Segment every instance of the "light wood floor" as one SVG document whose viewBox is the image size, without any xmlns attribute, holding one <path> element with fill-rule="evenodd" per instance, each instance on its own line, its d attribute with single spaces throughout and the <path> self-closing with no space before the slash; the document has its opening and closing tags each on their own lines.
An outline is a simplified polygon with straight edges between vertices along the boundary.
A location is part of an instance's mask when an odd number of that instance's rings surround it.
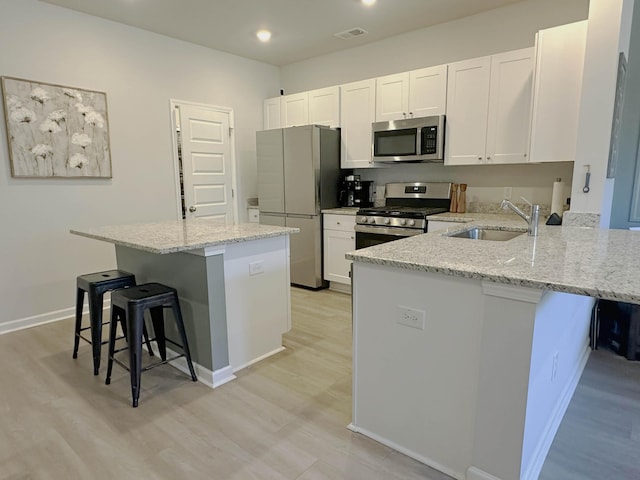
<svg viewBox="0 0 640 480">
<path fill-rule="evenodd" d="M 73 321 L 64 321 L 0 336 L 0 480 L 79 479 L 254 479 L 445 480 L 450 478 L 346 428 L 351 418 L 351 325 L 349 296 L 328 291 L 312 292 L 293 288 L 292 293 L 293 330 L 285 336 L 286 350 L 239 373 L 238 379 L 215 390 L 191 382 L 185 375 L 167 366 L 144 373 L 139 408 L 131 409 L 128 374 L 115 365 L 111 386 L 104 386 L 104 352 L 100 377 L 93 377 L 89 345 L 83 343 L 77 361 L 71 358 Z M 545 480 L 601 479 L 640 479 L 638 456 L 640 440 L 640 369 L 637 362 L 628 362 L 605 352 L 593 354 L 540 477 Z"/>
</svg>

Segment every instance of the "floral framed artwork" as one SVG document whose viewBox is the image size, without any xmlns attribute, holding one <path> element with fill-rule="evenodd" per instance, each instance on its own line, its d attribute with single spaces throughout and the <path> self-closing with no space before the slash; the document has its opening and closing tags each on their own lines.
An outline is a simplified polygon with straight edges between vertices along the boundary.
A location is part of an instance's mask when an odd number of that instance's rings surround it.
<svg viewBox="0 0 640 480">
<path fill-rule="evenodd" d="M 2 77 L 3 98 L 12 176 L 22 178 L 112 178 L 110 150 L 106 93 L 9 77 Z"/>
</svg>

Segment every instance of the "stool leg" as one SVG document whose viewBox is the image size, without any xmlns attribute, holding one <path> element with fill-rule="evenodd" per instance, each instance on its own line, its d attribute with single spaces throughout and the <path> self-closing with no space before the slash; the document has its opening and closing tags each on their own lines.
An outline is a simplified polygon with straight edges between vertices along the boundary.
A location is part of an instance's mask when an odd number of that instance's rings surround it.
<svg viewBox="0 0 640 480">
<path fill-rule="evenodd" d="M 144 311 L 136 309 L 133 307 L 128 309 L 127 315 L 128 319 L 127 325 L 128 331 L 129 345 L 131 389 L 132 393 L 132 406 L 137 408 L 139 399 L 142 363 L 141 359 L 142 341 L 142 325 L 144 321 L 143 315 Z"/>
<path fill-rule="evenodd" d="M 116 334 L 118 319 L 124 320 L 124 311 L 118 307 L 112 305 L 111 312 L 111 317 L 109 333 L 108 352 L 108 362 L 107 373 L 105 382 L 106 386 L 110 384 L 113 363 L 113 359 L 115 348 Z"/>
<path fill-rule="evenodd" d="M 150 356 L 155 356 L 154 353 L 153 349 L 152 349 L 148 333 L 146 326 L 147 325 L 143 323 L 143 334 L 145 342 L 147 346 L 148 352 Z"/>
<path fill-rule="evenodd" d="M 75 330 L 74 341 L 73 358 L 76 360 L 79 346 L 82 317 L 82 313 L 84 300 L 84 290 L 77 287 L 76 304 Z"/>
<path fill-rule="evenodd" d="M 164 321 L 163 306 L 149 308 L 156 340 L 159 351 L 160 356 L 162 361 L 166 361 L 166 341 Z"/>
<path fill-rule="evenodd" d="M 102 335 L 102 317 L 103 299 L 102 294 L 98 295 L 93 292 L 89 292 L 89 304 L 91 328 L 92 347 L 93 353 L 94 375 L 98 375 L 99 372 L 100 362 Z"/>
<path fill-rule="evenodd" d="M 180 335 L 186 360 L 188 365 L 192 380 L 195 382 L 197 379 L 192 362 L 187 340 L 186 333 L 180 308 L 177 297 L 172 305 L 172 309 L 178 331 Z"/>
</svg>

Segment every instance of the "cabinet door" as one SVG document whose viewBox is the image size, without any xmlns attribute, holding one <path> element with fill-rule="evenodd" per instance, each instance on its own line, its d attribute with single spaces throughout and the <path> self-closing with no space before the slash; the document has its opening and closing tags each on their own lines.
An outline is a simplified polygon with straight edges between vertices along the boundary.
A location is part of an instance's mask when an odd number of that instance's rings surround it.
<svg viewBox="0 0 640 480">
<path fill-rule="evenodd" d="M 587 21 L 582 21 L 539 31 L 536 40 L 536 62 L 534 80 L 533 106 L 531 127 L 530 162 L 575 161 L 578 123 L 586 41 Z"/>
<path fill-rule="evenodd" d="M 338 86 L 315 90 L 308 92 L 309 100 L 309 123 L 313 125 L 323 125 L 333 127 L 340 127 L 340 99 L 339 88 Z"/>
<path fill-rule="evenodd" d="M 490 56 L 478 58 L 449 64 L 448 69 L 447 96 L 446 106 L 447 116 L 447 124 L 445 130 L 445 165 L 461 165 L 480 164 L 485 161 L 485 155 L 491 60 Z"/>
<path fill-rule="evenodd" d="M 527 48 L 519 50 L 491 56 L 491 67 L 486 148 L 486 163 L 522 163 L 527 161 L 527 153 L 529 140 L 534 48 Z"/>
<path fill-rule="evenodd" d="M 421 117 L 445 114 L 446 108 L 447 76 L 447 65 L 440 65 L 410 72 L 409 91 L 409 117 Z"/>
<path fill-rule="evenodd" d="M 402 73 L 376 78 L 376 108 L 375 121 L 386 121 L 402 119 L 409 117 L 409 72 Z"/>
<path fill-rule="evenodd" d="M 344 258 L 347 252 L 355 250 L 355 232 L 350 232 L 334 230 L 324 230 L 324 279 L 328 281 L 350 284 L 351 280 L 349 275 L 351 266 L 351 261 Z"/>
<path fill-rule="evenodd" d="M 281 128 L 281 97 L 276 97 L 274 98 L 266 99 L 264 102 L 263 117 L 263 126 L 265 130 L 272 129 Z"/>
<path fill-rule="evenodd" d="M 281 124 L 283 128 L 294 126 L 309 125 L 309 111 L 308 92 L 303 92 L 298 94 L 288 95 L 281 97 Z"/>
<path fill-rule="evenodd" d="M 375 118 L 375 79 L 365 80 L 340 86 L 341 98 L 340 107 L 342 152 L 341 157 L 341 168 L 368 168 L 373 166 L 371 159 L 371 126 Z"/>
</svg>

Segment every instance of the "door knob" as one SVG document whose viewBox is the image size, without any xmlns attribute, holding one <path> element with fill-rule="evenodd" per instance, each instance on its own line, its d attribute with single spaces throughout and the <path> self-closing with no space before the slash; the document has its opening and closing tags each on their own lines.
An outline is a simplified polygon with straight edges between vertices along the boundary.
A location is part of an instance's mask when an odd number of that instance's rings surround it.
<svg viewBox="0 0 640 480">
<path fill-rule="evenodd" d="M 189 208 L 189 212 L 193 213 L 194 212 L 196 211 L 196 207 L 194 206 L 190 206 Z"/>
</svg>

